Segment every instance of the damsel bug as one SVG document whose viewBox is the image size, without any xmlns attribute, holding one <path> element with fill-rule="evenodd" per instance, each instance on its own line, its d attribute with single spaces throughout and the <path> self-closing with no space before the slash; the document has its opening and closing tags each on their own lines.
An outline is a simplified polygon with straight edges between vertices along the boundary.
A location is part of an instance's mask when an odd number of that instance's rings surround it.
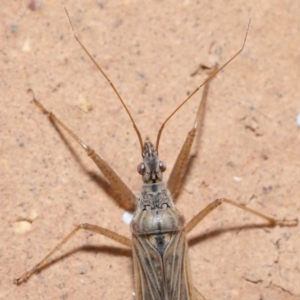
<svg viewBox="0 0 300 300">
<path fill-rule="evenodd" d="M 172 113 L 163 123 L 158 133 L 155 148 L 150 141 L 143 142 L 142 137 L 126 105 L 114 85 L 90 54 L 78 38 L 70 20 L 71 25 L 75 38 L 80 45 L 109 83 L 122 104 L 131 120 L 138 137 L 141 148 L 143 162 L 139 164 L 137 169 L 143 180 L 140 196 L 137 200 L 134 195 L 107 163 L 65 125 L 53 113 L 49 111 L 34 97 L 34 102 L 49 119 L 70 134 L 82 147 L 100 169 L 113 189 L 119 194 L 121 199 L 126 202 L 128 207 L 135 210 L 131 224 L 132 240 L 102 227 L 85 223 L 79 225 L 72 231 L 43 259 L 33 268 L 14 281 L 15 284 L 20 284 L 39 271 L 50 262 L 52 255 L 58 251 L 78 230 L 83 229 L 99 233 L 116 241 L 132 249 L 134 266 L 135 300 L 202 300 L 206 299 L 193 287 L 190 271 L 186 236 L 201 220 L 222 203 L 227 203 L 242 209 L 266 220 L 270 226 L 294 226 L 298 225 L 298 220 L 276 220 L 261 213 L 253 210 L 229 199 L 217 199 L 201 211 L 189 222 L 185 225 L 184 218 L 174 205 L 173 198 L 177 192 L 186 169 L 191 148 L 200 123 L 200 119 L 203 111 L 208 90 L 208 83 L 214 76 L 242 52 L 246 42 L 249 26 L 241 49 L 219 69 L 214 69 L 208 78 L 191 93 Z M 204 85 L 203 95 L 199 106 L 194 125 L 189 133 L 179 154 L 169 178 L 167 185 L 162 181 L 162 174 L 166 169 L 165 163 L 159 160 L 158 153 L 160 139 L 164 127 L 168 120 Z"/>
</svg>

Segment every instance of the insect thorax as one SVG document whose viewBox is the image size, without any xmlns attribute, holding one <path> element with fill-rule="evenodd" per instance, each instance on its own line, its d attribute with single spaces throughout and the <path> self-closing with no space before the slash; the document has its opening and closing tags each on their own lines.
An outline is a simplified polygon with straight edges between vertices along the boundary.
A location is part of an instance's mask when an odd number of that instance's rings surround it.
<svg viewBox="0 0 300 300">
<path fill-rule="evenodd" d="M 138 206 L 131 223 L 131 229 L 133 233 L 139 235 L 159 233 L 164 233 L 181 230 L 183 229 L 185 222 L 183 215 L 178 211 L 174 204 L 170 193 L 166 187 L 164 182 L 157 182 L 159 183 L 143 184 L 141 195 L 138 200 Z"/>
</svg>

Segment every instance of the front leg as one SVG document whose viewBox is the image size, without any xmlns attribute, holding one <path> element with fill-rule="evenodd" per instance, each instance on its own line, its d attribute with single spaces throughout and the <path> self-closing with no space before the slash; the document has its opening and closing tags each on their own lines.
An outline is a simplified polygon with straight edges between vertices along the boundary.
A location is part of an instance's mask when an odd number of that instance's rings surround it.
<svg viewBox="0 0 300 300">
<path fill-rule="evenodd" d="M 201 127 L 205 110 L 207 97 L 209 88 L 209 81 L 204 87 L 203 93 L 201 98 L 193 128 L 189 131 L 185 141 L 178 155 L 175 163 L 169 177 L 167 185 L 170 192 L 173 198 L 176 198 L 180 188 L 183 176 L 184 176 L 188 163 L 192 146 L 197 132 Z M 214 67 L 213 72 L 217 71 Z"/>
<path fill-rule="evenodd" d="M 134 194 L 127 186 L 117 174 L 106 162 L 103 158 L 99 155 L 90 147 L 85 143 L 70 129 L 53 113 L 49 111 L 43 106 L 41 102 L 34 97 L 33 100 L 36 105 L 40 108 L 43 113 L 47 115 L 51 122 L 52 122 L 65 130 L 73 139 L 78 142 L 95 163 L 101 171 L 111 186 L 113 190 L 117 193 L 121 200 L 124 208 L 131 211 L 135 210 L 136 204 L 136 197 Z"/>
</svg>

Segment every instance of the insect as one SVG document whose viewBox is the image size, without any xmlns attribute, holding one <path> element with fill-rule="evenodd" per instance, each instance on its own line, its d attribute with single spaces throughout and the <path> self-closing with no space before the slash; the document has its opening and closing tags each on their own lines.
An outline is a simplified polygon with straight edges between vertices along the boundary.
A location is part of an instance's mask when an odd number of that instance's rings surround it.
<svg viewBox="0 0 300 300">
<path fill-rule="evenodd" d="M 148 139 L 143 143 L 142 135 L 136 125 L 131 114 L 122 98 L 112 82 L 90 54 L 78 38 L 68 15 L 75 39 L 90 58 L 111 86 L 130 118 L 140 143 L 143 161 L 138 165 L 137 170 L 142 177 L 143 182 L 141 192 L 138 199 L 108 164 L 89 146 L 85 143 L 72 131 L 53 113 L 49 111 L 34 97 L 34 102 L 51 121 L 66 131 L 72 138 L 78 142 L 99 168 L 111 186 L 119 195 L 128 208 L 135 210 L 131 224 L 132 240 L 102 227 L 86 223 L 81 224 L 76 227 L 48 254 L 35 266 L 20 277 L 14 280 L 14 284 L 20 284 L 28 280 L 33 274 L 38 272 L 50 262 L 52 256 L 81 229 L 98 233 L 116 241 L 132 250 L 135 279 L 135 300 L 206 300 L 193 286 L 190 271 L 186 235 L 212 211 L 223 203 L 228 203 L 265 220 L 272 226 L 294 226 L 298 225 L 298 220 L 276 220 L 250 208 L 228 199 L 217 199 L 202 210 L 190 221 L 186 224 L 183 216 L 174 205 L 173 198 L 177 193 L 184 175 L 193 141 L 198 130 L 208 91 L 208 84 L 211 79 L 241 53 L 244 48 L 248 32 L 249 26 L 241 49 L 219 69 L 215 68 L 207 79 L 192 92 L 170 115 L 163 123 L 158 133 L 155 147 Z M 204 85 L 204 90 L 193 127 L 188 134 L 176 161 L 167 183 L 162 182 L 163 173 L 166 169 L 166 164 L 159 159 L 158 152 L 161 135 L 165 125 L 172 116 Z"/>
</svg>

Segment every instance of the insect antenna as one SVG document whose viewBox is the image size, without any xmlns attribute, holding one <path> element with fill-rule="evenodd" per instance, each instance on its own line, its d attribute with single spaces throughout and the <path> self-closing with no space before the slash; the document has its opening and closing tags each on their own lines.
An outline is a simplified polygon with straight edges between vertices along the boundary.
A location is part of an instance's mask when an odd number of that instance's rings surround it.
<svg viewBox="0 0 300 300">
<path fill-rule="evenodd" d="M 178 110 L 189 100 L 193 97 L 193 95 L 197 93 L 199 89 L 207 83 L 218 73 L 223 69 L 232 61 L 243 51 L 247 38 L 250 26 L 251 20 L 251 18 L 248 23 L 247 29 L 243 43 L 241 48 L 225 63 L 218 69 L 215 71 L 194 90 L 178 107 L 170 114 L 162 124 L 160 128 L 157 136 L 156 145 L 156 151 L 158 152 L 160 138 L 165 125 Z"/>
<path fill-rule="evenodd" d="M 141 152 L 143 152 L 143 143 L 141 135 L 131 114 L 128 108 L 119 93 L 114 85 L 106 74 L 100 66 L 92 56 L 80 40 L 77 35 L 74 28 L 70 17 L 68 12 L 66 8 L 65 9 L 66 13 L 68 17 L 72 30 L 74 36 L 77 41 L 82 48 L 94 64 L 96 67 L 102 74 L 108 82 L 112 88 L 122 104 L 131 120 L 132 123 L 135 131 L 138 137 L 141 148 Z"/>
</svg>

